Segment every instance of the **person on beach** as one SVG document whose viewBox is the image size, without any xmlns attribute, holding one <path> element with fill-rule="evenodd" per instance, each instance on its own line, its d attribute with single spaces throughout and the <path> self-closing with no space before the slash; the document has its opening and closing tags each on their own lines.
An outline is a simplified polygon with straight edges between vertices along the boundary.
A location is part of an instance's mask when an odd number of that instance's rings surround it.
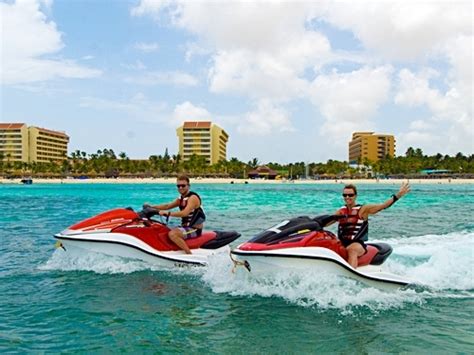
<svg viewBox="0 0 474 355">
<path fill-rule="evenodd" d="M 356 204 L 357 192 L 355 185 L 350 184 L 345 186 L 342 194 L 345 205 L 334 214 L 346 216 L 339 220 L 338 233 L 338 237 L 348 252 L 348 261 L 351 266 L 355 268 L 358 266 L 358 258 L 366 253 L 366 246 L 364 242 L 368 240 L 368 216 L 375 214 L 389 207 L 410 191 L 410 187 L 407 182 L 402 184 L 398 192 L 394 194 L 386 201 L 380 204 L 372 204 L 362 205 Z"/>
<path fill-rule="evenodd" d="M 191 251 L 184 240 L 194 238 L 201 235 L 206 217 L 201 205 L 201 199 L 198 194 L 190 190 L 190 181 L 188 177 L 184 175 L 182 175 L 177 178 L 177 188 L 180 194 L 177 199 L 169 203 L 152 206 L 151 207 L 158 209 L 161 216 L 170 217 L 180 217 L 182 220 L 180 226 L 171 230 L 168 235 L 169 239 L 188 254 L 191 254 Z M 170 211 L 171 209 L 179 207 L 179 211 Z"/>
</svg>

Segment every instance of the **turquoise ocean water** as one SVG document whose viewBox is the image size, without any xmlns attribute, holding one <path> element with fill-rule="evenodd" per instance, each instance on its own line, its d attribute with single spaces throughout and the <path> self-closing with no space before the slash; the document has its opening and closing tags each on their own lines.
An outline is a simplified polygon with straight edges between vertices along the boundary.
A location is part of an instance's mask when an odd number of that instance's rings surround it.
<svg viewBox="0 0 474 355">
<path fill-rule="evenodd" d="M 88 352 L 229 353 L 319 353 L 323 352 L 354 353 L 408 352 L 413 353 L 471 353 L 474 348 L 474 281 L 473 277 L 474 223 L 474 185 L 412 185 L 412 192 L 391 208 L 371 218 L 370 239 L 389 242 L 395 249 L 387 264 L 390 271 L 410 278 L 425 285 L 389 293 L 362 286 L 353 281 L 320 275 L 279 274 L 270 279 L 254 281 L 241 269 L 233 275 L 228 255 L 215 256 L 207 268 L 164 270 L 137 261 L 92 254 L 71 257 L 61 249 L 55 250 L 53 235 L 75 222 L 108 209 L 129 206 L 139 209 L 143 202 L 163 202 L 177 197 L 174 185 L 34 184 L 30 186 L 0 184 L 0 352 Z M 292 216 L 321 214 L 335 211 L 342 203 L 340 184 L 319 185 L 195 184 L 192 189 L 201 194 L 208 216 L 207 229 L 236 229 L 243 235 L 234 245 L 248 239 L 257 232 Z M 374 203 L 383 201 L 398 190 L 398 185 L 359 185 L 359 203 Z"/>
</svg>

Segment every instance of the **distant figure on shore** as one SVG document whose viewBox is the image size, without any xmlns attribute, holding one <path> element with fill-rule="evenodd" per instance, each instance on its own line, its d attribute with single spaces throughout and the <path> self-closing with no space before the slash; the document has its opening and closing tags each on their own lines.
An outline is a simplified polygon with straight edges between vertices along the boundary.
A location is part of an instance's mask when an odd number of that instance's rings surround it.
<svg viewBox="0 0 474 355">
<path fill-rule="evenodd" d="M 410 191 L 410 185 L 406 182 L 401 185 L 398 192 L 394 194 L 386 201 L 380 204 L 374 204 L 362 205 L 356 204 L 357 192 L 355 185 L 349 184 L 344 187 L 342 195 L 344 200 L 345 205 L 334 214 L 339 215 L 344 215 L 344 218 L 339 219 L 338 233 L 338 237 L 348 252 L 348 261 L 351 266 L 356 268 L 358 264 L 358 258 L 366 253 L 366 246 L 364 242 L 368 240 L 368 216 L 375 214 L 389 207 Z"/>
<path fill-rule="evenodd" d="M 177 178 L 177 188 L 180 194 L 177 199 L 169 203 L 151 206 L 152 207 L 158 209 L 161 216 L 174 217 L 179 217 L 182 219 L 181 226 L 171 230 L 168 235 L 169 239 L 188 254 L 191 254 L 191 251 L 184 240 L 194 238 L 201 235 L 206 217 L 201 205 L 201 198 L 197 193 L 190 191 L 190 181 L 188 177 L 184 175 L 182 175 Z M 168 210 L 179 207 L 179 211 L 172 212 Z"/>
</svg>

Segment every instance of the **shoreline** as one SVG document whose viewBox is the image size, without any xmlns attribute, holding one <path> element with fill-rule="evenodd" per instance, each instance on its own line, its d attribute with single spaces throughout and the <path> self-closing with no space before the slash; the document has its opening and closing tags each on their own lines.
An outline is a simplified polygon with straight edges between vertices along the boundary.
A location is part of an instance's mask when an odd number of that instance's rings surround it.
<svg viewBox="0 0 474 355">
<path fill-rule="evenodd" d="M 359 184 L 392 184 L 397 185 L 407 181 L 411 184 L 450 184 L 454 185 L 465 184 L 474 184 L 474 179 L 453 179 L 449 178 L 435 179 L 342 179 L 320 180 L 271 180 L 255 179 L 211 178 L 191 178 L 191 184 L 289 184 Z M 33 178 L 33 184 L 176 184 L 175 178 L 126 178 L 108 179 L 104 178 L 78 179 L 55 179 Z M 22 184 L 20 179 L 0 179 L 0 185 L 5 184 L 13 185 Z"/>
</svg>

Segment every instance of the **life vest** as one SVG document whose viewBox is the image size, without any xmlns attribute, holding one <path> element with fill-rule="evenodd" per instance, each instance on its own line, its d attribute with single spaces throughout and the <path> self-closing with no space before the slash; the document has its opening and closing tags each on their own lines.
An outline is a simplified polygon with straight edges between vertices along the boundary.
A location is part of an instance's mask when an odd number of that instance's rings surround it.
<svg viewBox="0 0 474 355">
<path fill-rule="evenodd" d="M 368 221 L 363 219 L 359 216 L 359 212 L 362 206 L 363 205 L 357 205 L 350 209 L 346 206 L 339 209 L 338 214 L 348 216 L 339 220 L 338 235 L 339 239 L 346 241 L 355 240 L 359 240 L 364 241 L 368 240 Z"/>
<path fill-rule="evenodd" d="M 201 199 L 199 195 L 194 192 L 190 191 L 184 196 L 179 195 L 179 210 L 183 210 L 187 207 L 188 199 L 193 195 L 198 197 L 200 204 L 198 208 L 193 209 L 189 215 L 185 217 L 182 217 L 182 223 L 181 223 L 183 227 L 193 227 L 200 224 L 204 223 L 206 217 L 204 212 L 201 206 Z"/>
</svg>

